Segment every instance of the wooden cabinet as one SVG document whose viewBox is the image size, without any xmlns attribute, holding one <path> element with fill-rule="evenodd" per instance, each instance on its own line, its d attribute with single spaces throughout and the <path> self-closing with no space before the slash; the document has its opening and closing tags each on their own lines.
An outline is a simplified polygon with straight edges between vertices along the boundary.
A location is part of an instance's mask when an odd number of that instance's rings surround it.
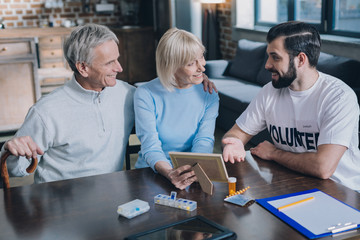
<svg viewBox="0 0 360 240">
<path fill-rule="evenodd" d="M 36 101 L 40 96 L 40 87 L 37 80 L 37 57 L 35 47 L 35 43 L 33 38 L 15 39 L 8 38 L 10 39 L 0 39 L 0 103 L 1 108 L 0 115 L 0 131 L 9 131 L 17 129 L 22 123 L 29 109 Z"/>
<path fill-rule="evenodd" d="M 1 29 L 0 32 L 0 120 L 0 132 L 4 132 L 16 130 L 21 126 L 28 110 L 40 97 L 42 93 L 49 92 L 59 85 L 63 84 L 64 80 L 59 84 L 58 80 L 71 76 L 71 72 L 65 68 L 62 50 L 62 42 L 65 36 L 69 35 L 72 29 L 70 28 L 16 28 L 12 29 Z M 36 46 L 37 42 L 41 51 L 37 55 Z M 38 69 L 38 61 L 43 67 Z"/>
<path fill-rule="evenodd" d="M 156 77 L 155 50 L 155 40 L 154 31 L 152 27 L 124 27 L 120 28 L 110 28 L 117 36 L 119 40 L 119 48 L 120 58 L 119 60 L 124 72 L 118 74 L 117 78 L 128 82 L 132 84 L 139 82 L 148 81 Z"/>
<path fill-rule="evenodd" d="M 48 68 L 65 67 L 66 65 L 62 48 L 63 46 L 63 37 L 59 36 L 54 36 L 56 37 L 40 37 L 38 43 L 39 51 L 40 67 L 43 68 Z"/>
<path fill-rule="evenodd" d="M 58 87 L 62 85 L 71 78 L 72 72 L 69 68 L 65 60 L 62 48 L 64 39 L 67 36 L 47 36 L 38 38 L 39 60 L 40 64 L 39 75 L 39 79 L 41 88 L 41 92 L 43 95 L 48 93 Z"/>
<path fill-rule="evenodd" d="M 63 54 L 62 48 L 63 40 L 70 34 L 73 28 L 57 27 L 55 28 L 23 28 L 1 29 L 0 34 L 1 32 L 0 38 L 33 38 L 38 47 L 38 60 L 40 67 L 38 70 L 38 79 L 41 90 L 41 94 L 45 94 L 50 92 L 57 87 L 63 85 L 65 81 L 69 79 L 72 75 L 72 71 L 68 69 Z"/>
</svg>

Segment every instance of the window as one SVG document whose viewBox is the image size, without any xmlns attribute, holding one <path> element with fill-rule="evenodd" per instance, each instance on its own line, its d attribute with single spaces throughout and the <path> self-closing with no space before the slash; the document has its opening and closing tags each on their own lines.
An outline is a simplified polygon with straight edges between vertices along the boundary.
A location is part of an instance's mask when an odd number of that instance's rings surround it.
<svg viewBox="0 0 360 240">
<path fill-rule="evenodd" d="M 297 0 L 295 4 L 295 10 L 294 8 L 295 15 L 294 19 L 301 21 L 310 23 L 321 24 L 321 16 L 322 4 L 322 0 Z"/>
<path fill-rule="evenodd" d="M 333 21 L 334 25 L 332 30 L 335 31 L 342 31 L 355 32 L 359 34 L 360 32 L 360 0 L 336 0 L 335 3 Z"/>
<path fill-rule="evenodd" d="M 238 27 L 248 28 L 252 28 L 255 26 L 273 26 L 281 22 L 293 20 L 303 21 L 315 25 L 321 33 L 356 37 L 360 37 L 360 0 L 236 0 L 236 22 Z"/>
<path fill-rule="evenodd" d="M 274 25 L 281 22 L 287 21 L 288 17 L 288 10 L 287 6 L 288 2 L 287 0 L 258 0 L 257 2 L 256 15 L 257 21 L 255 21 L 261 23 L 264 25 L 267 23 Z"/>
</svg>

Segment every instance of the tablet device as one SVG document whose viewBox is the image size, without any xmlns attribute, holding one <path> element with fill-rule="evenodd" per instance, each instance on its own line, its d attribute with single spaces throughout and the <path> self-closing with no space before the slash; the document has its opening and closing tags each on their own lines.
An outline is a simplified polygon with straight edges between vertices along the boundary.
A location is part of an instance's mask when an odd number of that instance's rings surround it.
<svg viewBox="0 0 360 240">
<path fill-rule="evenodd" d="M 220 239 L 236 239 L 236 234 L 228 229 L 209 220 L 204 217 L 199 215 L 180 221 L 170 224 L 162 226 L 158 228 L 149 230 L 144 232 L 132 235 L 125 238 L 127 240 L 156 240 L 163 239 L 161 240 L 186 239 L 207 239 L 211 240 Z"/>
<path fill-rule="evenodd" d="M 209 154 L 201 153 L 179 152 L 169 152 L 170 157 L 174 168 L 177 168 L 184 165 L 188 165 L 193 166 L 198 163 L 211 181 L 220 182 L 228 182 L 228 174 L 221 154 Z"/>
</svg>

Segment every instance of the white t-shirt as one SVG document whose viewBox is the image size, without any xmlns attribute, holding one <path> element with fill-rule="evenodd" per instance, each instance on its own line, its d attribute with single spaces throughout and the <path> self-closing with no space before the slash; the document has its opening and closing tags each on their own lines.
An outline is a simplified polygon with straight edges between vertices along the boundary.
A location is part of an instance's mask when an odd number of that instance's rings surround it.
<svg viewBox="0 0 360 240">
<path fill-rule="evenodd" d="M 236 121 L 237 124 L 242 130 L 251 135 L 255 135 L 264 129 L 267 128 L 276 147 L 286 151 L 301 153 L 302 152 L 315 152 L 318 146 L 324 144 L 336 144 L 344 146 L 348 148 L 341 159 L 332 177 L 332 179 L 341 183 L 355 190 L 360 190 L 360 152 L 358 148 L 358 137 L 359 107 L 356 96 L 352 89 L 339 79 L 323 73 L 319 72 L 319 77 L 315 84 L 309 89 L 304 91 L 293 91 L 288 88 L 276 89 L 272 86 L 271 82 L 264 86 L 261 91 Z"/>
</svg>

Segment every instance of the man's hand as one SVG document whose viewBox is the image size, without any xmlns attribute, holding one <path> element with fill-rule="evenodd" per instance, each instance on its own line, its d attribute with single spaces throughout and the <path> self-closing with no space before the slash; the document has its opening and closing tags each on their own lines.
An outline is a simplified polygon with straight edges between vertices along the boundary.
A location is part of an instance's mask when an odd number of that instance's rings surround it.
<svg viewBox="0 0 360 240">
<path fill-rule="evenodd" d="M 245 159 L 246 154 L 243 143 L 240 139 L 232 137 L 227 137 L 222 140 L 223 148 L 223 158 L 225 162 L 231 161 L 230 162 L 232 163 L 244 161 Z"/>
<path fill-rule="evenodd" d="M 195 173 L 190 165 L 185 165 L 180 167 L 176 169 L 173 169 L 171 165 L 167 162 L 163 161 L 158 161 L 155 165 L 155 169 L 161 174 L 170 180 L 173 185 L 179 189 L 183 190 L 184 189 L 188 186 L 190 185 L 197 180 Z"/>
<path fill-rule="evenodd" d="M 301 173 L 314 176 L 323 179 L 327 179 L 331 177 L 335 171 L 341 158 L 347 149 L 345 146 L 334 144 L 325 144 L 319 145 L 317 151 L 313 152 L 305 152 L 301 153 L 291 152 L 279 149 L 269 142 L 265 141 L 254 148 L 250 149 L 251 153 L 265 160 L 271 160 L 276 162 L 288 168 Z"/>
<path fill-rule="evenodd" d="M 11 139 L 5 143 L 4 148 L 9 151 L 12 155 L 17 156 L 24 156 L 28 159 L 32 158 L 36 158 L 38 154 L 43 155 L 44 153 L 37 145 L 32 139 L 30 136 L 25 136 L 21 137 L 16 137 Z"/>
<path fill-rule="evenodd" d="M 271 156 L 272 156 L 272 152 L 273 154 L 277 149 L 273 144 L 267 141 L 265 141 L 259 144 L 255 147 L 250 149 L 251 154 L 253 154 L 264 160 L 273 160 Z"/>
<path fill-rule="evenodd" d="M 206 74 L 203 74 L 203 87 L 205 92 L 208 91 L 211 95 L 213 92 L 214 89 L 216 93 L 217 91 L 218 93 L 218 91 L 214 83 L 209 80 Z"/>
</svg>

